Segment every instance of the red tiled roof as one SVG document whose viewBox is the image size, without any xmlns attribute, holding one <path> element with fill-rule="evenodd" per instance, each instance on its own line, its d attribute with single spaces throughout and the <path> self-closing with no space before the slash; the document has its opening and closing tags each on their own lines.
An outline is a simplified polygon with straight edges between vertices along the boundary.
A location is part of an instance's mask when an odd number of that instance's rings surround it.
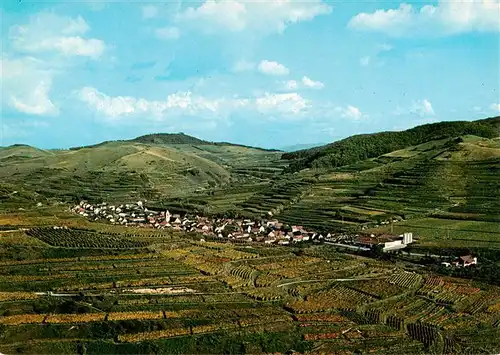
<svg viewBox="0 0 500 355">
<path fill-rule="evenodd" d="M 460 259 L 466 263 L 470 263 L 474 261 L 474 257 L 471 255 L 464 255 L 466 256 L 461 256 Z"/>
<path fill-rule="evenodd" d="M 377 244 L 380 242 L 375 238 L 368 237 L 364 236 L 360 236 L 359 238 L 358 236 L 358 242 L 362 244 L 372 245 Z"/>
</svg>

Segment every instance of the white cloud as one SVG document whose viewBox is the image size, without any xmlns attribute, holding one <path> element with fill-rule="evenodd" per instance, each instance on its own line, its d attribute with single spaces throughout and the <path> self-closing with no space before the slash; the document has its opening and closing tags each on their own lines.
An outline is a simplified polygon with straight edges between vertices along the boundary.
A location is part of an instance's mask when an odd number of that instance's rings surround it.
<svg viewBox="0 0 500 355">
<path fill-rule="evenodd" d="M 69 56 L 87 56 L 96 59 L 104 52 L 104 44 L 101 40 L 93 39 L 84 39 L 78 36 L 74 37 L 61 37 L 51 38 L 31 43 L 23 48 L 30 52 L 58 51 L 63 54 Z"/>
<path fill-rule="evenodd" d="M 255 63 L 247 61 L 243 59 L 236 61 L 231 69 L 231 71 L 236 73 L 250 71 L 254 70 L 256 65 Z"/>
<path fill-rule="evenodd" d="M 500 2 L 496 0 L 468 1 L 462 0 L 440 0 L 436 6 L 426 5 L 420 8 L 416 8 L 410 4 L 402 3 L 399 8 L 386 10 L 380 9 L 372 13 L 361 13 L 353 17 L 348 24 L 349 27 L 358 30 L 382 32 L 391 36 L 398 36 L 432 34 L 437 33 L 446 35 L 474 31 L 488 32 L 493 31 L 500 31 Z"/>
<path fill-rule="evenodd" d="M 398 106 L 394 112 L 394 114 L 399 116 L 402 115 L 416 115 L 422 117 L 434 116 L 435 112 L 432 105 L 430 101 L 426 99 L 421 100 L 413 101 L 411 105 L 406 108 L 402 108 Z"/>
<path fill-rule="evenodd" d="M 51 101 L 48 95 L 51 87 L 51 83 L 47 82 L 41 81 L 34 89 L 31 95 L 21 99 L 15 96 L 11 96 L 11 103 L 14 108 L 21 112 L 28 114 L 39 115 L 43 115 L 53 113 L 57 113 L 57 109 Z"/>
<path fill-rule="evenodd" d="M 156 17 L 158 14 L 158 10 L 156 6 L 151 5 L 147 5 L 142 7 L 142 15 L 143 19 L 150 19 Z"/>
<path fill-rule="evenodd" d="M 51 86 L 53 73 L 44 67 L 44 63 L 33 58 L 29 57 L 18 59 L 11 59 L 4 55 L 0 60 L 0 77 L 2 84 L 2 91 L 3 105 L 7 105 L 20 112 L 33 115 L 57 115 L 59 111 L 49 97 Z"/>
<path fill-rule="evenodd" d="M 311 79 L 305 76 L 302 79 L 302 84 L 306 87 L 316 89 L 320 89 L 324 88 L 324 84 L 322 82 L 318 81 L 314 81 Z"/>
<path fill-rule="evenodd" d="M 394 48 L 393 46 L 386 43 L 382 43 L 384 44 L 380 44 L 376 45 L 375 50 L 369 55 L 362 57 L 359 62 L 361 66 L 365 66 L 374 65 L 380 66 L 384 65 L 384 61 L 379 59 L 379 54 L 383 52 L 387 52 L 392 50 Z"/>
<path fill-rule="evenodd" d="M 300 81 L 294 80 L 283 81 L 283 89 L 289 91 L 294 91 L 300 89 L 320 89 L 324 88 L 324 84 L 320 81 L 315 81 L 304 75 Z"/>
<path fill-rule="evenodd" d="M 111 121 L 122 121 L 123 118 L 140 116 L 151 120 L 162 121 L 176 120 L 180 117 L 200 117 L 214 119 L 223 119 L 233 114 L 255 112 L 262 114 L 284 118 L 299 117 L 311 107 L 311 103 L 296 93 L 265 93 L 260 96 L 252 98 L 209 98 L 188 92 L 178 92 L 168 95 L 164 100 L 150 100 L 128 96 L 109 96 L 91 87 L 85 87 L 75 92 L 77 98 L 104 117 Z"/>
<path fill-rule="evenodd" d="M 180 21 L 186 21 L 202 27 L 205 32 L 219 33 L 223 30 L 228 30 L 234 32 L 240 32 L 246 30 L 262 33 L 282 33 L 289 25 L 303 21 L 309 21 L 317 16 L 331 13 L 332 7 L 319 0 L 310 0 L 306 2 L 298 2 L 290 0 L 278 0 L 262 2 L 238 0 L 217 1 L 215 0 L 207 0 L 198 7 L 189 7 L 176 18 Z"/>
<path fill-rule="evenodd" d="M 426 99 L 423 100 L 414 102 L 411 109 L 411 112 L 415 113 L 423 117 L 424 116 L 430 116 L 435 115 L 435 113 L 431 103 Z"/>
<path fill-rule="evenodd" d="M 274 61 L 263 60 L 259 63 L 258 68 L 259 72 L 263 73 L 264 74 L 278 76 L 288 75 L 289 73 L 289 69 L 285 66 L 279 63 Z"/>
<path fill-rule="evenodd" d="M 369 65 L 371 60 L 370 56 L 365 56 L 360 59 L 360 65 L 363 66 L 367 66 Z"/>
<path fill-rule="evenodd" d="M 167 40 L 175 40 L 179 38 L 180 36 L 180 32 L 178 28 L 176 27 L 166 27 L 162 28 L 159 28 L 155 30 L 155 34 L 157 38 Z"/>
<path fill-rule="evenodd" d="M 335 111 L 340 114 L 341 117 L 346 118 L 353 120 L 357 120 L 368 117 L 368 116 L 362 113 L 360 109 L 354 106 L 349 105 L 345 107 L 337 107 L 336 106 Z"/>
<path fill-rule="evenodd" d="M 490 105 L 490 108 L 491 110 L 500 112 L 500 103 L 494 103 Z"/>
<path fill-rule="evenodd" d="M 302 97 L 296 93 L 287 93 L 279 94 L 265 93 L 264 96 L 257 98 L 255 102 L 256 104 L 257 110 L 263 113 L 297 114 L 301 113 L 306 110 L 310 107 L 310 102 Z"/>
<path fill-rule="evenodd" d="M 297 89 L 298 88 L 298 84 L 296 80 L 289 80 L 284 83 L 285 85 L 285 89 L 288 90 L 292 90 L 292 91 Z"/>
<path fill-rule="evenodd" d="M 150 114 L 158 118 L 162 118 L 165 114 L 174 112 L 194 115 L 203 112 L 217 112 L 222 101 L 214 100 L 210 100 L 203 97 L 195 96 L 190 92 L 181 92 L 168 95 L 166 99 L 161 101 L 152 101 L 141 98 L 137 98 L 128 96 L 121 96 L 111 97 L 91 87 L 84 87 L 77 92 L 78 98 L 89 105 L 93 109 L 102 113 L 109 118 L 115 118 L 135 114 Z"/>
<path fill-rule="evenodd" d="M 11 42 L 14 48 L 18 51 L 31 53 L 52 52 L 58 52 L 67 56 L 83 56 L 95 59 L 99 58 L 105 50 L 105 43 L 101 40 L 92 38 L 88 39 L 82 37 L 90 28 L 81 16 L 74 18 L 62 16 L 58 16 L 52 13 L 40 13 L 30 17 L 28 24 L 12 26 L 9 33 Z"/>
</svg>

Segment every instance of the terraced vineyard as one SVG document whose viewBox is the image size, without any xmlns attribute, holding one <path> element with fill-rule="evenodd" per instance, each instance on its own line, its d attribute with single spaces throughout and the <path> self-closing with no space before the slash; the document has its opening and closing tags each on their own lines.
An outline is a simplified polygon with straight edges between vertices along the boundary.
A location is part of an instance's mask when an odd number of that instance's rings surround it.
<svg viewBox="0 0 500 355">
<path fill-rule="evenodd" d="M 358 230 L 362 227 L 380 227 L 381 222 L 390 220 L 395 216 L 406 219 L 418 219 L 432 214 L 442 219 L 460 219 L 469 221 L 492 222 L 496 224 L 498 234 L 498 216 L 500 212 L 500 181 L 497 177 L 500 171 L 500 151 L 495 143 L 470 136 L 464 138 L 466 143 L 456 144 L 448 140 L 434 141 L 360 162 L 326 171 L 305 171 L 300 173 L 304 181 L 310 181 L 301 198 L 295 204 L 286 206 L 278 217 L 286 223 L 303 225 L 312 229 L 326 232 L 348 230 Z M 490 149 L 484 161 L 476 151 L 482 149 L 482 144 L 495 145 L 496 149 Z M 457 153 L 475 157 L 468 160 Z M 373 231 L 386 231 L 386 228 Z M 490 237 L 490 242 L 495 239 Z"/>
<path fill-rule="evenodd" d="M 278 213 L 287 206 L 299 200 L 304 191 L 307 187 L 307 183 L 300 181 L 292 181 L 278 182 L 272 184 L 259 193 L 240 203 L 239 206 L 245 211 L 258 215 L 266 215 L 269 211 L 274 214 Z"/>
<path fill-rule="evenodd" d="M 35 237 L 52 246 L 71 248 L 100 248 L 118 249 L 139 248 L 147 246 L 147 243 L 143 241 L 133 241 L 126 238 L 98 233 L 86 230 L 43 228 L 34 228 L 27 231 L 28 235 Z"/>
<path fill-rule="evenodd" d="M 489 331 L 489 339 L 497 339 L 500 316 L 500 294 L 495 287 L 469 283 L 461 279 L 445 278 L 405 271 L 383 262 L 334 253 L 326 246 L 308 247 L 299 253 L 292 247 L 275 247 L 271 255 L 257 245 L 250 249 L 224 243 L 198 241 L 189 237 L 142 233 L 106 234 L 106 225 L 94 224 L 95 230 L 34 228 L 18 240 L 29 254 L 3 254 L 0 264 L 0 353 L 100 353 L 115 352 L 152 353 L 156 351 L 194 353 L 239 351 L 284 352 L 292 349 L 303 352 L 320 348 L 327 352 L 355 350 L 361 347 L 389 353 L 477 349 L 499 350 L 499 343 L 492 340 L 487 343 L 480 337 L 463 336 L 465 328 L 476 327 Z M 0 233 L 0 246 L 8 250 L 17 251 L 11 240 L 5 245 Z M 122 248 L 127 240 L 138 244 L 141 248 Z M 48 244 L 29 243 L 39 238 Z"/>
</svg>

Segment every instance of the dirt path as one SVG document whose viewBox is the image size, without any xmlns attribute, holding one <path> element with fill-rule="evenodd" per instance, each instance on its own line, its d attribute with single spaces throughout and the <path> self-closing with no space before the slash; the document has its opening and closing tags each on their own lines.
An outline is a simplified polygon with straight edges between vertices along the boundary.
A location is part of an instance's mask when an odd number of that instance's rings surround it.
<svg viewBox="0 0 500 355">
<path fill-rule="evenodd" d="M 177 161 L 166 157 L 161 155 L 162 154 L 157 153 L 153 151 L 146 150 L 142 152 L 146 152 L 145 153 L 153 156 L 155 156 L 164 160 L 172 162 L 177 162 Z"/>
<path fill-rule="evenodd" d="M 161 155 L 161 154 L 147 150 L 148 149 L 144 149 L 139 151 L 138 152 L 126 155 L 120 158 L 121 159 L 133 157 L 137 155 L 144 154 L 146 154 L 157 157 L 163 160 L 171 162 L 177 162 L 177 161 L 166 157 Z"/>
<path fill-rule="evenodd" d="M 278 285 L 277 286 L 277 287 L 281 287 L 302 283 L 316 282 L 333 281 L 339 282 L 360 281 L 369 280 L 380 279 L 384 279 L 388 277 L 386 276 L 382 276 L 384 277 L 374 277 L 354 278 L 347 278 L 327 279 L 318 279 L 304 280 L 294 281 Z"/>
</svg>

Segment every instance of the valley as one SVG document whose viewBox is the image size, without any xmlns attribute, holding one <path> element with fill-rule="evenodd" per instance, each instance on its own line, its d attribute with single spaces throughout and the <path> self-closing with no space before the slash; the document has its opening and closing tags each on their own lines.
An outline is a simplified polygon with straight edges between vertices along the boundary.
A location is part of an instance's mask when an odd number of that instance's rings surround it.
<svg viewBox="0 0 500 355">
<path fill-rule="evenodd" d="M 494 353 L 500 351 L 500 164 L 499 117 L 468 124 L 449 122 L 411 130 L 419 139 L 405 141 L 407 133 L 399 133 L 396 143 L 373 134 L 363 141 L 361 153 L 347 140 L 301 152 L 288 153 L 230 144 L 208 142 L 181 134 L 158 134 L 66 150 L 43 150 L 23 145 L 0 148 L 0 353 L 72 354 L 139 353 L 307 353 L 441 354 Z M 412 232 L 414 240 L 401 249 L 379 249 L 393 237 Z M 455 267 L 456 259 L 475 256 L 478 264 Z"/>
</svg>

